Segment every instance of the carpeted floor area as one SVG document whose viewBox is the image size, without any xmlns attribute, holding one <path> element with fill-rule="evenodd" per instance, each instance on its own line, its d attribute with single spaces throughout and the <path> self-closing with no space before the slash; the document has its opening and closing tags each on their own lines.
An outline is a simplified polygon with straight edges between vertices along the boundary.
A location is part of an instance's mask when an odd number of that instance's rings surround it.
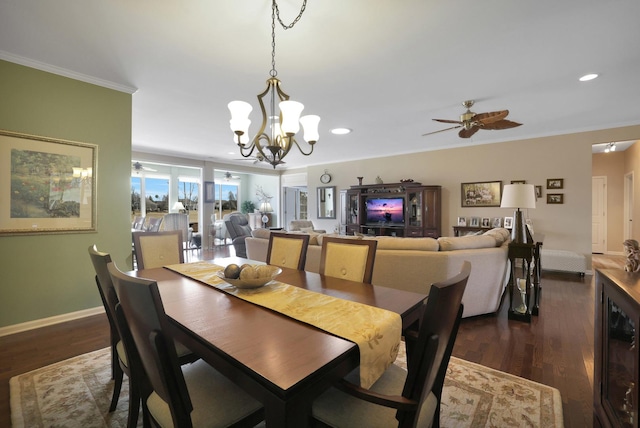
<svg viewBox="0 0 640 428">
<path fill-rule="evenodd" d="M 114 384 L 110 377 L 110 350 L 105 348 L 10 378 L 11 420 L 14 428 L 31 427 L 125 427 L 128 407 L 128 385 L 125 379 L 117 409 L 112 413 L 107 412 Z M 445 382 L 442 401 L 441 426 L 446 427 L 563 427 L 562 404 L 559 391 L 554 388 L 452 357 Z M 405 357 L 401 354 L 396 364 L 403 366 Z M 138 426 L 143 426 L 140 420 Z"/>
</svg>

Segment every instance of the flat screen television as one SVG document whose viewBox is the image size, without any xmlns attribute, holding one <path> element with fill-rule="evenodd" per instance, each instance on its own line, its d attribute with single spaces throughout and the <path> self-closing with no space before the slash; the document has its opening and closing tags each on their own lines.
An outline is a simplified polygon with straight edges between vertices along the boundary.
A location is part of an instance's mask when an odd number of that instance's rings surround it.
<svg viewBox="0 0 640 428">
<path fill-rule="evenodd" d="M 404 198 L 400 197 L 393 197 L 389 198 L 379 197 L 369 197 L 366 201 L 366 224 L 375 224 L 384 223 L 390 225 L 404 225 L 404 215 L 405 211 L 404 202 Z"/>
</svg>

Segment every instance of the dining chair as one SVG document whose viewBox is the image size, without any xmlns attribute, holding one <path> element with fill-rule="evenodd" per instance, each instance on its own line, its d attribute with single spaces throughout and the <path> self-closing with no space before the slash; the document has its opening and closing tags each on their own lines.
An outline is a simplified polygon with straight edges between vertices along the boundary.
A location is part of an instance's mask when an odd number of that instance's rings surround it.
<svg viewBox="0 0 640 428">
<path fill-rule="evenodd" d="M 192 236 L 192 230 L 189 226 L 189 215 L 181 213 L 168 213 L 163 216 L 163 220 L 162 231 L 169 231 L 178 230 L 182 232 L 182 247 L 185 251 L 190 249 L 190 245 Z"/>
<path fill-rule="evenodd" d="M 141 216 L 135 216 L 133 221 L 132 224 L 131 228 L 135 230 L 143 230 L 143 226 L 145 221 L 145 217 Z"/>
<path fill-rule="evenodd" d="M 359 373 L 356 369 L 313 402 L 313 417 L 317 426 L 343 427 L 363 426 L 372 427 L 439 427 L 440 402 L 445 375 L 457 333 L 463 309 L 461 301 L 471 269 L 471 263 L 465 260 L 459 274 L 447 280 L 432 285 L 418 331 L 411 331 L 404 335 L 408 345 L 412 343 L 411 351 L 407 347 L 407 371 L 394 364 L 389 367 L 369 390 L 359 387 Z"/>
<path fill-rule="evenodd" d="M 176 351 L 167 329 L 169 324 L 157 286 L 155 281 L 130 276 L 120 271 L 113 262 L 107 265 L 120 301 L 116 309 L 117 314 L 121 320 L 123 314 L 145 370 L 150 388 L 144 398 L 148 414 L 154 425 L 165 427 L 196 427 L 225 426 L 253 427 L 264 419 L 264 410 L 261 404 L 207 363 L 201 360 L 181 367 L 178 362 Z"/>
<path fill-rule="evenodd" d="M 323 237 L 322 242 L 321 255 L 319 269 L 320 274 L 358 282 L 371 283 L 377 245 L 377 241 L 372 239 L 367 240 L 330 237 Z"/>
<path fill-rule="evenodd" d="M 305 234 L 294 234 L 271 232 L 269 235 L 269 241 L 266 260 L 267 264 L 272 265 L 300 270 L 304 270 L 306 258 L 307 249 L 311 235 Z"/>
<path fill-rule="evenodd" d="M 159 231 L 163 221 L 163 217 L 151 217 L 148 219 L 148 223 L 146 226 L 146 231 L 149 232 L 157 232 Z"/>
<path fill-rule="evenodd" d="M 110 254 L 98 250 L 96 245 L 91 245 L 88 250 L 96 274 L 95 278 L 110 326 L 111 331 L 112 377 L 115 382 L 109 412 L 113 412 L 116 408 L 120 393 L 124 374 L 130 379 L 128 428 L 136 427 L 141 397 L 141 386 L 144 370 L 137 354 L 135 347 L 132 342 L 126 340 L 130 336 L 127 325 L 119 325 L 116 314 L 116 306 L 119 301 L 107 265 L 112 262 Z M 196 361 L 199 357 L 177 341 L 176 348 L 179 358 L 180 364 L 186 364 Z M 139 403 L 133 407 L 131 403 Z"/>
<path fill-rule="evenodd" d="M 138 270 L 147 269 L 166 266 L 166 265 L 184 263 L 184 258 L 182 232 L 178 230 L 173 231 L 153 232 L 137 232 L 133 233 L 134 250 Z"/>
</svg>

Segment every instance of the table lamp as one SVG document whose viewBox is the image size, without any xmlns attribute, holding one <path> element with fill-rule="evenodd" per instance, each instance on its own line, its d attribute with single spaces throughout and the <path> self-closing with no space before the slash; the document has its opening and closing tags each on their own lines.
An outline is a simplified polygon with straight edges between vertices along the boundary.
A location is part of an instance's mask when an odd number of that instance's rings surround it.
<svg viewBox="0 0 640 428">
<path fill-rule="evenodd" d="M 531 244 L 534 242 L 532 237 L 525 223 L 524 217 L 520 209 L 523 208 L 535 208 L 535 189 L 533 185 L 527 184 L 512 184 L 504 186 L 502 195 L 501 208 L 515 208 L 514 219 L 511 236 L 512 242 L 520 244 L 524 243 Z"/>
<path fill-rule="evenodd" d="M 183 213 L 186 210 L 182 202 L 178 201 L 173 205 L 173 210 L 175 210 L 179 212 L 179 213 Z"/>
<path fill-rule="evenodd" d="M 263 228 L 266 228 L 269 220 L 269 217 L 265 214 L 271 212 L 272 212 L 272 208 L 269 202 L 262 202 L 260 206 L 260 212 L 263 214 L 261 219 L 263 223 Z"/>
</svg>

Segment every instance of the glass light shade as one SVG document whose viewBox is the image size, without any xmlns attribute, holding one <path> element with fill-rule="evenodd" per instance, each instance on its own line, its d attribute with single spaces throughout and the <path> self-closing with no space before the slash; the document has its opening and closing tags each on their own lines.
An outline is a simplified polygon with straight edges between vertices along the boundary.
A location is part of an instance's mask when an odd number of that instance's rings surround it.
<svg viewBox="0 0 640 428">
<path fill-rule="evenodd" d="M 242 135 L 247 135 L 248 133 L 248 129 L 251 122 L 249 119 L 231 119 L 230 122 L 230 127 L 233 132 L 240 131 L 244 134 Z"/>
<path fill-rule="evenodd" d="M 248 103 L 243 101 L 231 101 L 228 105 L 231 115 L 232 116 L 230 121 L 231 127 L 234 132 L 238 130 L 248 129 L 250 122 L 248 118 L 249 115 L 252 110 L 252 106 Z"/>
<path fill-rule="evenodd" d="M 319 137 L 318 126 L 320 119 L 320 117 L 316 115 L 306 115 L 300 118 L 300 122 L 303 128 L 305 141 L 310 142 L 314 142 L 318 141 Z"/>
<path fill-rule="evenodd" d="M 289 101 L 283 101 L 279 103 L 279 107 L 282 113 L 282 120 L 281 127 L 283 131 L 287 134 L 294 134 L 298 132 L 300 128 L 300 114 L 304 108 L 304 104 L 294 101 L 287 100 Z"/>
<path fill-rule="evenodd" d="M 512 184 L 503 186 L 503 190 L 501 204 L 501 208 L 536 208 L 535 199 L 535 190 L 534 185 L 528 184 Z"/>
</svg>

